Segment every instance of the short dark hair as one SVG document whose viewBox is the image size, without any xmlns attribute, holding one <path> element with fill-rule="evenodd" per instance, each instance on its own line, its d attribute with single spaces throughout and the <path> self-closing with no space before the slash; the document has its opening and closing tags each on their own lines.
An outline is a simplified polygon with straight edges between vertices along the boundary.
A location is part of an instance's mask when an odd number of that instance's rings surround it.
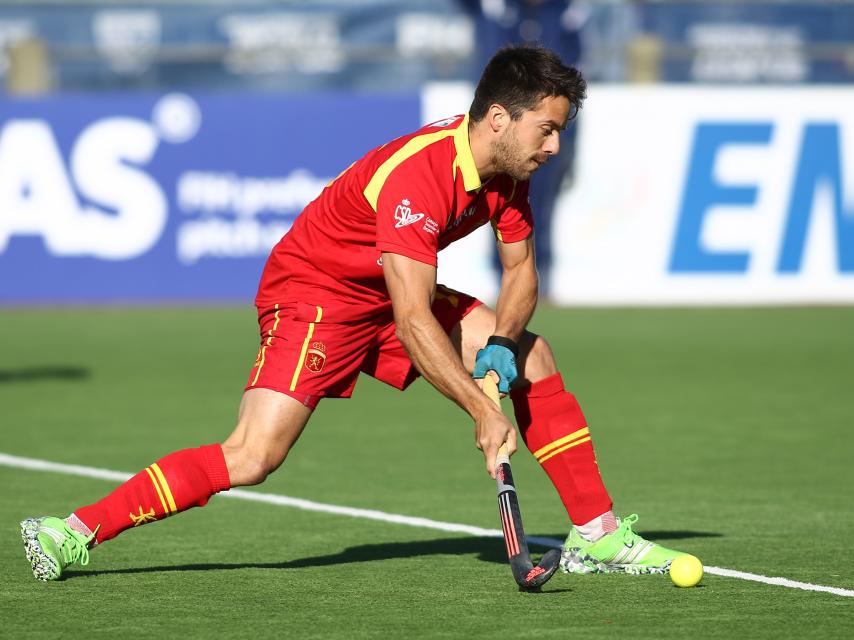
<svg viewBox="0 0 854 640">
<path fill-rule="evenodd" d="M 574 117 L 586 96 L 586 83 L 578 69 L 563 64 L 555 52 L 540 46 L 510 46 L 500 49 L 488 62 L 481 75 L 469 113 L 470 121 L 477 122 L 483 119 L 492 104 L 500 104 L 508 111 L 512 119 L 518 120 L 524 111 L 534 109 L 541 100 L 547 97 L 565 96 L 570 102 L 570 118 Z"/>
</svg>

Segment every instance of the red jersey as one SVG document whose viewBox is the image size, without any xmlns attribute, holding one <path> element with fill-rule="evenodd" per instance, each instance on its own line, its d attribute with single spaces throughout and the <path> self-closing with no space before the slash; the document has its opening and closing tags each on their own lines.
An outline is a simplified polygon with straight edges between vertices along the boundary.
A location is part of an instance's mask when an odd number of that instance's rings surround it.
<svg viewBox="0 0 854 640">
<path fill-rule="evenodd" d="M 400 254 L 431 265 L 437 265 L 437 252 L 490 221 L 498 238 L 505 243 L 526 239 L 532 231 L 532 218 L 528 198 L 528 184 L 499 173 L 482 184 L 471 153 L 468 134 L 469 117 L 461 115 L 428 125 L 371 151 L 336 178 L 300 213 L 292 228 L 273 249 L 262 275 L 256 302 L 259 308 L 294 300 L 323 307 L 324 322 L 344 322 L 389 312 L 392 306 L 382 271 L 381 252 Z"/>
</svg>

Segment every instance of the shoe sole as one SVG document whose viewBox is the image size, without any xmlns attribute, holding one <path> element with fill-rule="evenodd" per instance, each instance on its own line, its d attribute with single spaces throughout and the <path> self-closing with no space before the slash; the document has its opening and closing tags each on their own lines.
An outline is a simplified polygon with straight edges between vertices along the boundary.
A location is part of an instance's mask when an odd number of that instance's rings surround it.
<svg viewBox="0 0 854 640">
<path fill-rule="evenodd" d="M 659 567 L 653 567 L 635 564 L 610 564 L 601 562 L 578 548 L 564 549 L 561 557 L 560 566 L 561 571 L 565 573 L 581 574 L 602 573 L 622 573 L 634 575 L 651 574 L 663 574 L 669 571 L 670 561 Z"/>
<path fill-rule="evenodd" d="M 26 557 L 30 563 L 34 577 L 40 581 L 52 581 L 60 577 L 61 573 L 55 559 L 44 551 L 37 537 L 40 530 L 41 519 L 30 518 L 21 522 L 21 536 L 24 544 Z"/>
</svg>

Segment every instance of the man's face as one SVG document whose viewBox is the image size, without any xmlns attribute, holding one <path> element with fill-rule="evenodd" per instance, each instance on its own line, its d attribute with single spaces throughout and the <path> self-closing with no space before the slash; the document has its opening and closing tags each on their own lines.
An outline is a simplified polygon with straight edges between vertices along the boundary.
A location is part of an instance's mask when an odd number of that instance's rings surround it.
<svg viewBox="0 0 854 640">
<path fill-rule="evenodd" d="M 535 170 L 559 152 L 559 134 L 566 126 L 570 108 L 568 99 L 562 96 L 543 98 L 535 109 L 524 111 L 520 119 L 511 121 L 492 146 L 493 163 L 499 172 L 505 173 L 517 180 L 527 180 Z"/>
</svg>

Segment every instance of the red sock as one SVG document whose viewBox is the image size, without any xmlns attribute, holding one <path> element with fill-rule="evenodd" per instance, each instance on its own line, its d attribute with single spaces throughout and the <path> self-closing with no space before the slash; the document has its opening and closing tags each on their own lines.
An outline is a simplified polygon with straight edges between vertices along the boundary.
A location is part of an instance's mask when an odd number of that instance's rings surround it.
<svg viewBox="0 0 854 640">
<path fill-rule="evenodd" d="M 212 495 L 230 488 L 230 481 L 221 445 L 215 444 L 192 449 L 181 450 L 168 455 L 137 474 L 96 503 L 76 510 L 73 514 L 92 531 L 97 529 L 95 541 L 99 543 L 111 539 L 126 529 L 155 521 L 196 506 L 204 506 Z"/>
<path fill-rule="evenodd" d="M 540 463 L 556 488 L 572 522 L 576 524 L 584 524 L 612 509 L 612 502 L 602 481 L 584 416 L 574 396 L 565 390 L 560 372 L 523 388 L 514 389 L 511 394 L 518 426 L 524 442 Z"/>
</svg>

